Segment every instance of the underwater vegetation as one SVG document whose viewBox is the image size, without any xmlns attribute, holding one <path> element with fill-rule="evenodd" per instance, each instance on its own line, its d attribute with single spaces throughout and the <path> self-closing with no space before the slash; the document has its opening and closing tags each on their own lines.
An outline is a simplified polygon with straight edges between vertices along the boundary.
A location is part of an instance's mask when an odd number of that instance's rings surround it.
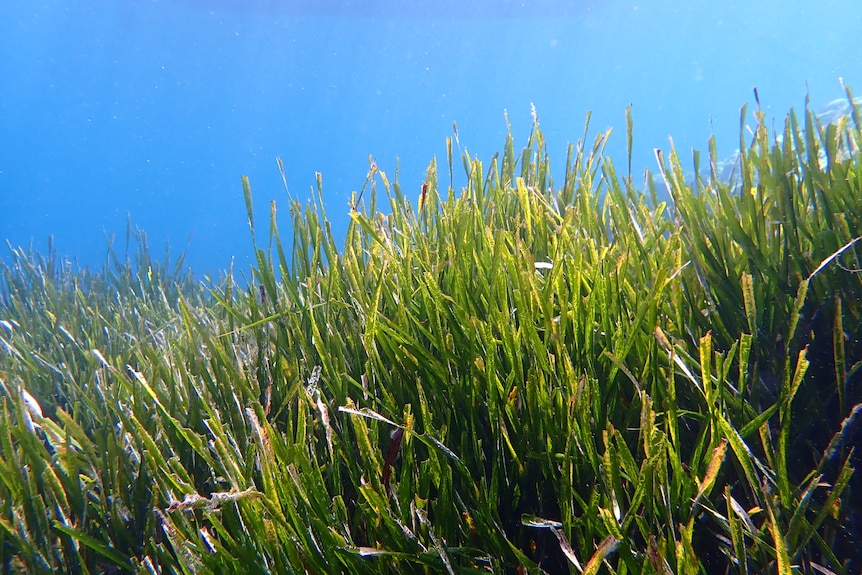
<svg viewBox="0 0 862 575">
<path fill-rule="evenodd" d="M 6 573 L 659 573 L 856 573 L 862 566 L 862 483 L 858 475 L 862 396 L 862 131 L 856 109 L 826 125 L 808 110 L 788 116 L 780 133 L 771 133 L 759 108 L 751 134 L 741 129 L 739 163 L 733 180 L 719 178 L 714 141 L 706 158 L 694 153 L 692 171 L 673 150 L 657 151 L 658 174 L 648 174 L 641 190 L 603 154 L 609 131 L 569 146 L 563 180 L 554 182 L 538 120 L 520 152 L 509 135 L 501 152 L 485 164 L 448 139 L 448 183 L 433 160 L 415 207 L 400 186 L 372 165 L 342 244 L 331 233 L 320 190 L 306 206 L 291 199 L 292 238 L 282 241 L 273 202 L 266 232 L 251 209 L 251 184 L 242 180 L 257 260 L 250 279 L 225 276 L 198 282 L 179 262 L 153 260 L 141 232 L 134 254 L 112 252 L 99 272 L 74 269 L 49 249 L 46 255 L 11 247 L 0 268 L 0 562 Z M 454 190 L 454 172 L 462 168 L 468 183 Z"/>
</svg>

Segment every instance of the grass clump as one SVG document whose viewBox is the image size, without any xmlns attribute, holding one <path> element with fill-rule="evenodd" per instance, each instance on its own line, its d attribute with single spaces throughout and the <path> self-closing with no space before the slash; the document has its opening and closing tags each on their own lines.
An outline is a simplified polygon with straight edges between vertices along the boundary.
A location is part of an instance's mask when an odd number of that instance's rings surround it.
<svg viewBox="0 0 862 575">
<path fill-rule="evenodd" d="M 509 136 L 501 153 L 485 165 L 465 151 L 460 156 L 467 184 L 455 191 L 453 140 L 448 140 L 448 186 L 431 162 L 417 207 L 374 165 L 353 210 L 343 246 L 339 247 L 324 213 L 320 180 L 314 200 L 305 206 L 291 200 L 293 244 L 281 241 L 273 202 L 265 239 L 251 210 L 251 185 L 243 180 L 251 232 L 257 248 L 252 285 L 238 284 L 231 272 L 218 281 L 197 283 L 166 262 L 153 262 L 144 243 L 136 262 L 111 259 L 98 275 L 70 269 L 56 259 L 12 248 L 0 289 L 0 559 L 6 572 L 161 573 L 571 572 L 575 573 L 852 572 L 859 567 L 859 481 L 855 471 L 860 422 L 862 173 L 857 152 L 862 136 L 856 115 L 825 126 L 807 109 L 802 126 L 791 113 L 780 138 L 770 135 L 759 110 L 753 139 L 743 143 L 737 180 L 719 181 L 714 142 L 710 147 L 711 175 L 687 178 L 676 152 L 658 153 L 661 185 L 674 201 L 664 204 L 649 173 L 641 191 L 602 154 L 609 131 L 570 147 L 562 183 L 554 183 L 538 122 L 520 153 Z"/>
</svg>

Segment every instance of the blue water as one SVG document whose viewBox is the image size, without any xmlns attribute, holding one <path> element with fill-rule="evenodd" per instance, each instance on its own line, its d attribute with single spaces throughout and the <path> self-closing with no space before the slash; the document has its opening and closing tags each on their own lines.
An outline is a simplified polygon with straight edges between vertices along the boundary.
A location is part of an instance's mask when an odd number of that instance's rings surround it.
<svg viewBox="0 0 862 575">
<path fill-rule="evenodd" d="M 0 239 L 45 250 L 51 234 L 60 253 L 92 268 L 104 261 L 109 235 L 116 234 L 122 250 L 127 218 L 149 234 L 151 247 L 158 255 L 168 241 L 174 254 L 184 249 L 195 272 L 216 274 L 234 259 L 239 270 L 249 269 L 251 248 L 239 176 L 250 176 L 260 220 L 265 224 L 272 198 L 278 201 L 283 236 L 289 234 L 288 202 L 274 158 L 282 157 L 292 197 L 307 199 L 317 171 L 323 174 L 325 205 L 338 233 L 346 227 L 349 198 L 364 184 L 370 154 L 392 180 L 396 169 L 407 195 L 417 196 L 429 161 L 436 155 L 445 170 L 445 140 L 456 120 L 462 145 L 486 161 L 503 143 L 507 110 L 517 145 L 526 143 L 534 103 L 551 150 L 555 177 L 561 179 L 567 143 L 581 138 L 586 112 L 593 110 L 592 134 L 612 126 L 616 131 L 609 149 L 621 172 L 625 165 L 625 108 L 631 103 L 635 121 L 634 164 L 638 174 L 654 166 L 653 147 L 667 148 L 670 134 L 684 159 L 715 132 L 722 155 L 738 147 L 739 113 L 757 86 L 766 113 L 780 121 L 791 107 L 801 108 L 808 92 L 815 109 L 842 95 L 839 78 L 862 94 L 862 64 L 857 41 L 862 24 L 862 5 L 856 0 L 724 0 L 655 1 L 605 0 L 381 2 L 336 1 L 206 0 L 4 0 L 0 9 Z"/>
</svg>

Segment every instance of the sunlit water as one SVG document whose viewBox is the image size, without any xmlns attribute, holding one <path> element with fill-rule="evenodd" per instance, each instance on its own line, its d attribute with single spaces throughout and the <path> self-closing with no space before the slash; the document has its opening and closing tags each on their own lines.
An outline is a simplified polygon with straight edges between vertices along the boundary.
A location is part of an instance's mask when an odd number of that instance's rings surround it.
<svg viewBox="0 0 862 575">
<path fill-rule="evenodd" d="M 634 166 L 638 179 L 644 168 L 654 168 L 653 148 L 667 148 L 669 134 L 686 161 L 693 146 L 704 150 L 710 133 L 716 134 L 722 156 L 738 148 L 740 111 L 757 86 L 765 111 L 779 124 L 790 107 L 801 108 L 808 92 L 815 110 L 842 96 L 839 78 L 862 93 L 862 59 L 858 58 L 857 35 L 862 26 L 862 5 L 855 1 L 715 1 L 459 2 L 373 2 L 302 2 L 203 0 L 85 2 L 4 0 L 0 16 L 0 239 L 44 250 L 50 233 L 61 253 L 93 267 L 104 261 L 108 236 L 116 234 L 122 251 L 127 217 L 149 233 L 152 250 L 159 255 L 168 241 L 174 253 L 187 248 L 189 262 L 197 272 L 218 272 L 235 258 L 238 269 L 248 269 L 251 249 L 239 177 L 250 175 L 258 211 L 267 216 L 271 198 L 278 202 L 284 234 L 288 233 L 287 199 L 274 158 L 282 157 L 292 197 L 305 201 L 318 171 L 323 174 L 325 204 L 338 234 L 346 227 L 347 202 L 364 181 L 371 155 L 392 180 L 396 171 L 409 198 L 418 196 L 428 162 L 436 155 L 445 171 L 445 141 L 456 121 L 462 145 L 485 160 L 503 146 L 507 110 L 517 145 L 526 143 L 534 103 L 551 151 L 555 177 L 561 179 L 567 143 L 582 137 L 586 112 L 592 110 L 592 134 L 612 126 L 617 130 L 609 150 L 622 172 L 625 166 L 625 108 L 631 103 L 635 122 Z"/>
</svg>

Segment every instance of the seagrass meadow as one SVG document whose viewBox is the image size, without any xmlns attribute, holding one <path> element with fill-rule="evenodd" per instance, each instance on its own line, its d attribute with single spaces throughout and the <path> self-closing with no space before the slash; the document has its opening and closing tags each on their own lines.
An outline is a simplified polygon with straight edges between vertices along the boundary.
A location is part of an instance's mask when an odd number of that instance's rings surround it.
<svg viewBox="0 0 862 575">
<path fill-rule="evenodd" d="M 554 182 L 538 121 L 520 153 L 509 136 L 501 153 L 483 164 L 450 138 L 442 179 L 432 161 L 417 205 L 373 165 L 341 243 L 330 230 L 319 187 L 307 205 L 291 200 L 292 239 L 279 235 L 274 202 L 267 223 L 252 212 L 250 183 L 242 180 L 257 260 L 249 278 L 229 272 L 200 282 L 178 261 L 153 259 L 141 232 L 129 232 L 125 254 L 112 249 L 100 271 L 79 270 L 56 255 L 10 247 L 0 267 L 0 564 L 5 573 L 659 573 L 769 573 L 848 574 L 862 570 L 862 482 L 857 474 L 862 410 L 862 133 L 858 111 L 824 125 L 808 109 L 771 131 L 760 108 L 749 132 L 742 112 L 739 165 L 730 181 L 719 179 L 714 141 L 708 154 L 681 161 L 673 149 L 656 153 L 659 169 L 640 184 L 603 154 L 609 131 L 570 146 L 561 178 Z M 467 183 L 456 191 L 453 175 L 463 169 Z M 631 158 L 632 121 L 626 130 Z"/>
</svg>

